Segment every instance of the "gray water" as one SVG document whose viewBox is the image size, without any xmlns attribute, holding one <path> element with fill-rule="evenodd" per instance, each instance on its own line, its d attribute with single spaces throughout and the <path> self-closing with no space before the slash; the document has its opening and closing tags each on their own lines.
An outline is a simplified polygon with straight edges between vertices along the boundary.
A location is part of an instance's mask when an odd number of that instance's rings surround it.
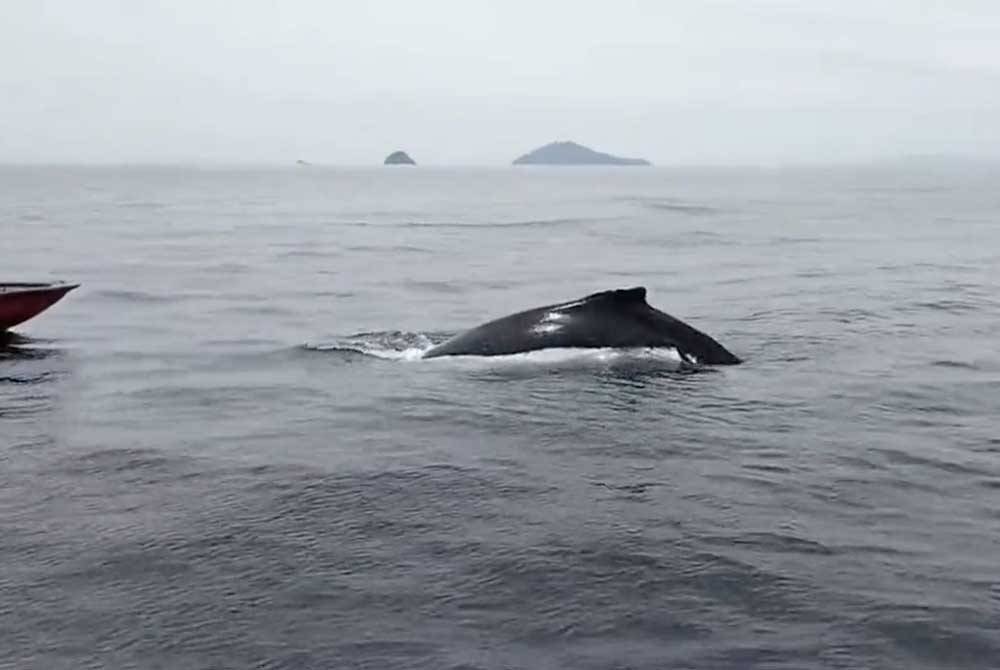
<svg viewBox="0 0 1000 670">
<path fill-rule="evenodd" d="M 971 170 L 369 169 L 3 168 L 0 172 L 0 241 L 4 280 L 67 279 L 83 286 L 21 328 L 0 354 L 0 666 L 16 668 L 983 668 L 1000 667 L 1000 170 Z M 652 354 L 558 352 L 550 357 L 417 361 L 422 348 L 488 318 L 609 288 L 647 286 L 650 303 L 708 332 L 747 362 L 683 375 Z"/>
</svg>

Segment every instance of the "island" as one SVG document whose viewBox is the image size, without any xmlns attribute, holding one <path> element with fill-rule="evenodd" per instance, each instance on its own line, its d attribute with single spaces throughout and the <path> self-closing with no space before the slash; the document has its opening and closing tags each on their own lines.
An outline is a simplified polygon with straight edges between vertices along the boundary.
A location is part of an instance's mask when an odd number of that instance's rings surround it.
<svg viewBox="0 0 1000 670">
<path fill-rule="evenodd" d="M 650 166 L 650 162 L 644 159 L 636 158 L 624 158 L 596 151 L 571 141 L 563 141 L 548 144 L 521 156 L 513 161 L 513 165 L 608 165 L 631 166 Z"/>
<path fill-rule="evenodd" d="M 384 165 L 416 165 L 415 161 L 404 151 L 395 151 L 387 156 L 384 161 Z"/>
</svg>

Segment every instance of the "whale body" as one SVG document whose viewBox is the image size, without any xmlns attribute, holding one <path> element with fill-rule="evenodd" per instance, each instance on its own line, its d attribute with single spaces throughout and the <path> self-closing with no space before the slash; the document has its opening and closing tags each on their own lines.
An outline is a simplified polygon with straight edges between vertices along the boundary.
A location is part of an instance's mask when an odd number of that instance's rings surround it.
<svg viewBox="0 0 1000 670">
<path fill-rule="evenodd" d="M 635 287 L 598 292 L 576 300 L 534 308 L 484 323 L 433 347 L 423 354 L 423 358 L 463 355 L 482 356 L 506 355 L 549 348 L 636 348 L 673 347 L 686 362 L 697 364 L 720 365 L 739 364 L 741 360 L 708 335 L 672 316 L 650 306 L 646 301 L 646 287 Z"/>
</svg>

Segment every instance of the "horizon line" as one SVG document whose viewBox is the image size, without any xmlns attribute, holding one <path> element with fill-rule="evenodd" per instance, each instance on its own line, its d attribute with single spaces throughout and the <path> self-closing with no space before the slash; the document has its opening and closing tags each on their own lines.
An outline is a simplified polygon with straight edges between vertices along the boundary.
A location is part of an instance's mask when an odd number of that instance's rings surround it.
<svg viewBox="0 0 1000 670">
<path fill-rule="evenodd" d="M 870 166 L 904 163 L 927 163 L 1000 164 L 1000 156 L 987 156 L 959 153 L 903 154 L 864 158 L 848 158 L 828 160 L 806 159 L 792 159 L 768 161 L 739 161 L 735 162 L 707 161 L 683 161 L 664 163 L 652 162 L 648 165 L 562 164 L 528 164 L 520 165 L 509 162 L 418 162 L 414 165 L 386 165 L 382 162 L 328 161 L 317 159 L 296 158 L 287 161 L 272 159 L 148 159 L 90 160 L 0 160 L 0 168 L 39 168 L 43 167 L 108 168 L 116 167 L 157 168 L 285 168 L 305 170 L 310 168 L 331 169 L 349 169 L 386 168 L 397 170 L 428 168 L 478 168 L 532 170 L 551 168 L 571 169 L 588 168 L 612 168 L 619 170 L 682 169 L 745 169 L 766 170 L 790 168 Z"/>
</svg>

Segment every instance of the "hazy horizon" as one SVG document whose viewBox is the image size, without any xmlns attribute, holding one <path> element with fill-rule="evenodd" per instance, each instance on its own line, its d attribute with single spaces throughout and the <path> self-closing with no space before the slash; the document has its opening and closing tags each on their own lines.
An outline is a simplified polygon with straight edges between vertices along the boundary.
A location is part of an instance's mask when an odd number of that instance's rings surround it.
<svg viewBox="0 0 1000 670">
<path fill-rule="evenodd" d="M 855 163 L 928 155 L 1000 160 L 1000 7 L 984 1 L 916 9 L 906 2 L 844 3 L 836 7 L 796 8 L 777 2 L 633 3 L 595 6 L 564 2 L 376 2 L 359 6 L 308 2 L 247 2 L 234 11 L 218 0 L 132 4 L 107 0 L 37 3 L 14 0 L 0 29 L 0 163 L 287 164 L 302 159 L 318 165 L 372 165 L 399 148 L 423 165 L 506 165 L 519 155 L 551 141 L 571 140 L 614 155 L 645 158 L 660 166 Z"/>
</svg>

